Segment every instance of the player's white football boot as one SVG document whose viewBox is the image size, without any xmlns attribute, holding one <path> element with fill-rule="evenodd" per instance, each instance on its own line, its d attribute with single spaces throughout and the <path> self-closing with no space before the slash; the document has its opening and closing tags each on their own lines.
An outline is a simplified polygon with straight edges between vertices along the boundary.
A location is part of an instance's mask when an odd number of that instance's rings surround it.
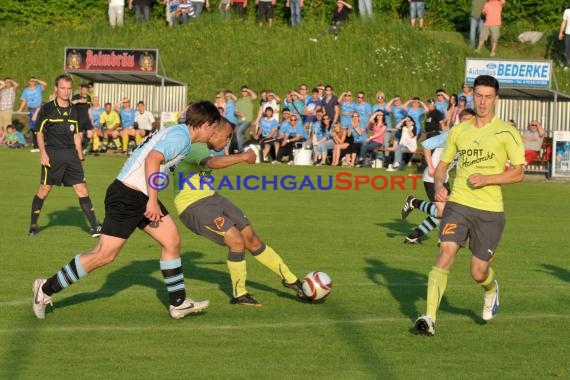
<svg viewBox="0 0 570 380">
<path fill-rule="evenodd" d="M 425 315 L 421 315 L 416 319 L 415 323 L 415 327 L 417 331 L 424 335 L 431 336 L 435 335 L 435 322 L 429 316 Z"/>
<path fill-rule="evenodd" d="M 39 278 L 34 281 L 32 290 L 34 295 L 33 300 L 32 307 L 33 305 L 33 311 L 35 315 L 38 319 L 45 319 L 45 310 L 48 304 L 53 305 L 52 300 L 51 302 L 51 297 L 46 295 L 42 290 L 42 286 L 46 283 L 47 279 Z"/>
<path fill-rule="evenodd" d="M 494 318 L 497 313 L 498 313 L 499 309 L 499 288 L 497 280 L 494 280 L 495 287 L 495 291 L 489 294 L 486 292 L 484 296 L 484 303 L 482 315 L 483 320 L 488 321 Z"/>
<path fill-rule="evenodd" d="M 195 301 L 189 298 L 187 298 L 181 305 L 177 306 L 170 305 L 169 309 L 169 313 L 172 319 L 181 319 L 185 317 L 190 314 L 198 313 L 208 308 L 209 306 L 209 300 L 199 301 Z"/>
</svg>

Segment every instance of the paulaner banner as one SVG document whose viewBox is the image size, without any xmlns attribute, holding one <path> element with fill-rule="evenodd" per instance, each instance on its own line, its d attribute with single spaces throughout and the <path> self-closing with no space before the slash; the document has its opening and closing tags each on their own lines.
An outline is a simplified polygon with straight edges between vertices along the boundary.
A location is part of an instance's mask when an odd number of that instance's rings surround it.
<svg viewBox="0 0 570 380">
<path fill-rule="evenodd" d="M 158 60 L 159 57 L 157 49 L 129 49 L 66 47 L 64 59 L 64 70 L 82 71 L 89 72 L 138 72 L 142 74 L 157 74 Z"/>
<path fill-rule="evenodd" d="M 476 77 L 480 75 L 490 75 L 496 78 L 499 82 L 501 87 L 518 88 L 551 89 L 552 61 L 544 60 L 529 61 L 467 58 L 465 68 L 465 81 L 468 85 L 472 86 Z"/>
</svg>

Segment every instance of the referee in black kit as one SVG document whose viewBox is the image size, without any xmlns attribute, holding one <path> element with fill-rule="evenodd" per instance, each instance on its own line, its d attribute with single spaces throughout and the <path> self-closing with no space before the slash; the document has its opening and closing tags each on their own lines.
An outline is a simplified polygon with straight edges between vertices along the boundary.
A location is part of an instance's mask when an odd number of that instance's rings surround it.
<svg viewBox="0 0 570 380">
<path fill-rule="evenodd" d="M 77 111 L 70 101 L 73 82 L 69 75 L 59 75 L 55 81 L 55 99 L 42 105 L 37 118 L 37 138 L 40 151 L 41 175 L 40 185 L 33 199 L 31 213 L 31 221 L 29 231 L 29 236 L 34 236 L 38 234 L 38 219 L 44 202 L 54 185 L 72 186 L 79 199 L 80 205 L 90 224 L 90 233 L 92 237 L 100 237 L 101 227 L 96 218 L 85 181 L 84 174 L 81 162 L 84 158 L 82 150 Z"/>
</svg>

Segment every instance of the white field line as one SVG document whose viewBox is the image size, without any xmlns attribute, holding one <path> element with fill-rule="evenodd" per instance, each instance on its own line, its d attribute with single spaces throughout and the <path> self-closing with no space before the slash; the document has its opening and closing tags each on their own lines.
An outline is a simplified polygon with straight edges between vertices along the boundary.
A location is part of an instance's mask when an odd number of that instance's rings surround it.
<svg viewBox="0 0 570 380">
<path fill-rule="evenodd" d="M 182 323 L 168 324 L 161 326 L 153 325 L 139 326 L 102 325 L 66 326 L 57 326 L 43 327 L 41 321 L 38 321 L 37 327 L 22 327 L 0 328 L 0 334 L 27 333 L 59 333 L 82 332 L 100 332 L 104 331 L 133 332 L 156 331 L 158 330 L 167 332 L 189 330 L 195 331 L 197 325 L 190 323 Z M 410 323 L 409 319 L 405 317 L 384 317 L 380 318 L 375 318 L 348 320 L 333 320 L 327 319 L 311 321 L 283 323 L 281 320 L 274 323 L 248 324 L 235 324 L 201 325 L 197 328 L 201 331 L 222 331 L 258 329 L 289 329 L 302 328 L 314 326 L 318 327 L 336 325 L 361 325 L 395 323 Z M 529 320 L 545 320 L 543 319 L 566 321 L 570 319 L 570 314 L 530 314 L 508 315 L 502 314 L 500 320 L 506 321 Z M 462 316 L 445 315 L 445 321 L 454 321 L 467 320 L 470 318 Z"/>
</svg>

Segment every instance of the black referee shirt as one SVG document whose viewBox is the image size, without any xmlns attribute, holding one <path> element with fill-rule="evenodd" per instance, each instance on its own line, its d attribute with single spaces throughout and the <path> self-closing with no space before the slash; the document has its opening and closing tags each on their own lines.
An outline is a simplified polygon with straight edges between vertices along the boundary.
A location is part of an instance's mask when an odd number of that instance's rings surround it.
<svg viewBox="0 0 570 380">
<path fill-rule="evenodd" d="M 38 116 L 37 125 L 39 125 L 39 132 L 43 133 L 46 148 L 57 149 L 75 149 L 74 135 L 79 133 L 77 111 L 74 106 L 64 107 L 60 107 L 55 99 L 41 106 Z"/>
</svg>

